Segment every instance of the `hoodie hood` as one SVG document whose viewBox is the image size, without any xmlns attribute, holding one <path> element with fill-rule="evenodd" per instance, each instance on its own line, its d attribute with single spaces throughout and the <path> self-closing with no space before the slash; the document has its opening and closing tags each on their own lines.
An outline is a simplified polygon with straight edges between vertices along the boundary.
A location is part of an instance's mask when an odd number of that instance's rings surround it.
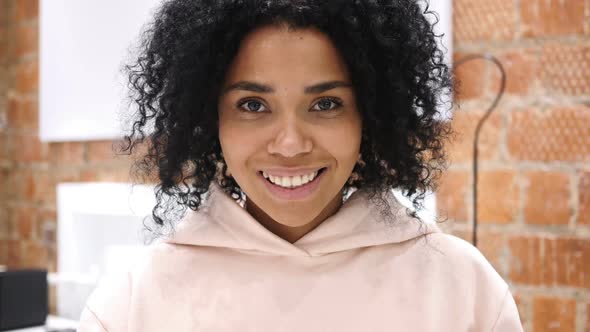
<svg viewBox="0 0 590 332">
<path fill-rule="evenodd" d="M 383 207 L 368 199 L 368 194 L 362 190 L 357 190 L 346 200 L 338 211 L 315 228 L 293 243 L 283 239 L 270 231 L 259 223 L 240 205 L 222 190 L 216 183 L 210 187 L 209 196 L 198 211 L 188 209 L 173 234 L 163 240 L 163 242 L 175 244 L 226 248 L 268 255 L 287 256 L 319 256 L 342 251 L 387 244 L 399 243 L 441 231 L 436 224 L 422 222 L 407 215 L 406 209 L 395 197 L 392 193 L 386 197 L 391 213 L 388 217 L 381 213 Z"/>
</svg>

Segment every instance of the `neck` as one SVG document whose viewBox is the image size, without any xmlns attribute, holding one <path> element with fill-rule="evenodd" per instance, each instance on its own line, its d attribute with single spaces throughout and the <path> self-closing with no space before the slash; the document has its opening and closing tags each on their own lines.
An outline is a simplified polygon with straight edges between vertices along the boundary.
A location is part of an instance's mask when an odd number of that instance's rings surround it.
<svg viewBox="0 0 590 332">
<path fill-rule="evenodd" d="M 262 225 L 267 229 L 278 236 L 291 243 L 293 243 L 314 229 L 326 219 L 336 213 L 340 208 L 342 204 L 342 195 L 340 192 L 320 213 L 320 214 L 306 224 L 299 226 L 289 226 L 281 223 L 271 217 L 250 200 L 246 200 L 246 210 Z"/>
</svg>

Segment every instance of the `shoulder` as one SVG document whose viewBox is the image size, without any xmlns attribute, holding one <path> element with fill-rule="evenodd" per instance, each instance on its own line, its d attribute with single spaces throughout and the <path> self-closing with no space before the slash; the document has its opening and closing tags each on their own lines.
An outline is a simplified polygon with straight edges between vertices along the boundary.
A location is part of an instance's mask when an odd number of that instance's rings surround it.
<svg viewBox="0 0 590 332">
<path fill-rule="evenodd" d="M 486 323 L 486 329 L 493 331 L 522 331 L 519 315 L 517 308 L 508 284 L 485 257 L 479 249 L 463 239 L 453 235 L 442 232 L 429 234 L 424 246 L 427 250 L 432 269 L 439 277 L 439 286 L 446 289 L 470 303 L 475 318 Z"/>
<path fill-rule="evenodd" d="M 187 262 L 179 261 L 191 257 L 185 253 L 190 250 L 186 246 L 171 244 L 163 242 L 157 242 L 139 250 L 131 263 L 123 269 L 109 273 L 102 277 L 87 301 L 87 306 L 98 314 L 111 309 L 113 304 L 120 308 L 124 307 L 129 304 L 127 299 L 133 296 L 142 285 L 144 280 L 151 278 L 156 271 L 174 270 L 174 268 Z"/>
<path fill-rule="evenodd" d="M 161 292 L 159 288 L 187 280 L 185 272 L 194 266 L 194 256 L 195 250 L 189 246 L 173 244 L 162 242 L 157 242 L 147 246 L 143 247 L 134 258 L 132 263 L 122 269 L 108 274 L 102 277 L 86 302 L 85 307 L 80 317 L 80 331 L 106 331 L 110 332 L 127 331 L 130 317 L 137 308 L 152 300 L 157 301 L 162 296 L 166 296 L 166 292 Z"/>
<path fill-rule="evenodd" d="M 80 318 L 80 327 L 79 331 L 127 331 L 128 314 L 134 291 L 138 280 L 142 279 L 146 267 L 153 258 L 155 247 L 147 246 L 139 250 L 132 263 L 125 268 L 117 271 L 110 272 L 100 278 L 96 286 L 87 300 Z"/>
<path fill-rule="evenodd" d="M 129 270 L 111 273 L 101 278 L 88 299 L 80 318 L 80 326 L 78 331 L 127 331 L 127 314 L 129 306 L 131 287 L 131 274 Z"/>
<path fill-rule="evenodd" d="M 489 277 L 504 287 L 508 286 L 480 250 L 469 242 L 456 236 L 442 232 L 430 233 L 425 239 L 425 247 L 432 251 L 432 255 L 456 269 L 460 269 L 467 273 L 471 273 Z"/>
<path fill-rule="evenodd" d="M 466 241 L 456 236 L 442 232 L 436 232 L 428 235 L 416 243 L 416 258 L 424 262 L 422 266 L 437 278 L 441 285 L 449 289 L 469 294 L 477 294 L 485 297 L 486 302 L 501 300 L 509 286 L 478 248 Z"/>
</svg>

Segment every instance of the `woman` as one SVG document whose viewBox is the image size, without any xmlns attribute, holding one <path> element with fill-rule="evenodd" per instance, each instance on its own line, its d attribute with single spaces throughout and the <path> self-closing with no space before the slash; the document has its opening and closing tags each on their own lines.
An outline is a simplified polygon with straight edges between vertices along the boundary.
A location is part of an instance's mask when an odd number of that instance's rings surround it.
<svg viewBox="0 0 590 332">
<path fill-rule="evenodd" d="M 442 233 L 436 224 L 422 222 L 414 213 L 444 167 L 443 143 L 451 131 L 437 120 L 440 97 L 453 88 L 429 21 L 415 0 L 378 1 L 248 0 L 171 0 L 162 5 L 145 37 L 141 57 L 129 69 L 131 85 L 139 111 L 125 149 L 130 151 L 148 136 L 149 150 L 139 167 L 147 175 L 158 173 L 157 201 L 153 216 L 159 231 L 171 227 L 129 270 L 102 283 L 90 297 L 81 318 L 81 331 L 523 331 L 509 287 L 475 247 L 456 237 Z M 395 187 L 410 195 L 415 209 L 407 211 L 391 193 Z M 179 218 L 176 207 L 189 207 Z"/>
</svg>

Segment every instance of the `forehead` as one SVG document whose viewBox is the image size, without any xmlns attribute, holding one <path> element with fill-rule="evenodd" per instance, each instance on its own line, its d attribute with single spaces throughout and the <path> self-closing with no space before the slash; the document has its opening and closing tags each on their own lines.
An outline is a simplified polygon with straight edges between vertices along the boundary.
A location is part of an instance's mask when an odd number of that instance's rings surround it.
<svg viewBox="0 0 590 332">
<path fill-rule="evenodd" d="M 245 36 L 240 45 L 239 50 L 228 71 L 227 81 L 246 79 L 257 79 L 269 82 L 274 81 L 307 82 L 316 80 L 333 79 L 348 79 L 348 73 L 345 63 L 336 47 L 327 35 L 315 28 L 310 28 L 291 30 L 282 26 L 265 26 L 254 30 Z"/>
</svg>

